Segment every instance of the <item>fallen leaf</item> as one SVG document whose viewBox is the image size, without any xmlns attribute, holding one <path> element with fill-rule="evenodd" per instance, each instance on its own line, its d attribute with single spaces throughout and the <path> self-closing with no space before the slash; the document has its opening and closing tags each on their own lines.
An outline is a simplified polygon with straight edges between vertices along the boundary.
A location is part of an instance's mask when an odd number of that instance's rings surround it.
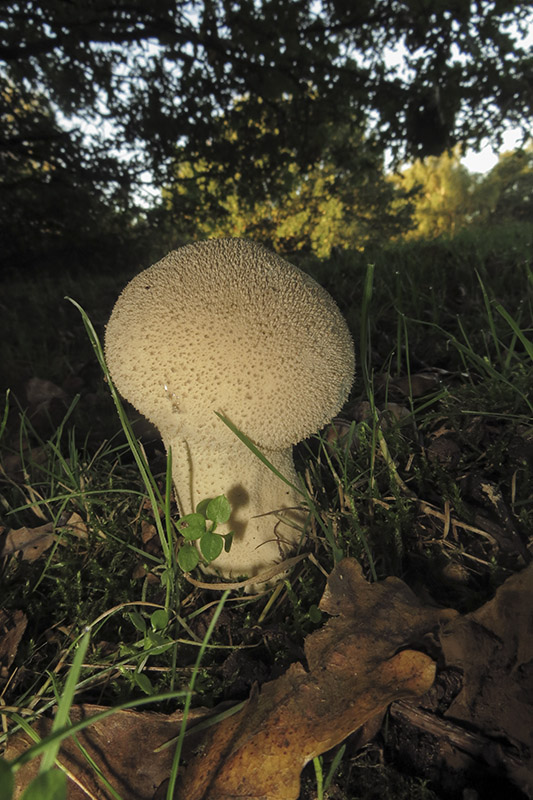
<svg viewBox="0 0 533 800">
<path fill-rule="evenodd" d="M 444 371 L 437 369 L 429 369 L 423 372 L 410 374 L 405 376 L 393 377 L 388 374 L 379 374 L 375 376 L 375 390 L 385 390 L 388 395 L 397 394 L 405 396 L 420 397 L 439 388 L 443 374 L 449 374 Z"/>
<path fill-rule="evenodd" d="M 392 578 L 377 584 L 367 583 L 357 562 L 346 558 L 332 571 L 320 608 L 335 617 L 306 639 L 305 648 L 308 670 L 298 663 L 292 665 L 286 673 L 254 694 L 241 712 L 226 720 L 208 733 L 197 756 L 189 763 L 178 789 L 178 800 L 228 800 L 236 798 L 251 800 L 297 800 L 300 790 L 300 772 L 310 760 L 333 747 L 397 699 L 419 696 L 429 689 L 434 679 L 436 665 L 425 653 L 407 648 L 456 612 L 422 607 L 416 597 L 402 581 Z"/>
<path fill-rule="evenodd" d="M 145 545 L 156 536 L 157 532 L 155 525 L 145 520 L 141 521 L 141 538 L 144 545 Z"/>
<path fill-rule="evenodd" d="M 56 427 L 64 417 L 69 401 L 68 396 L 64 390 L 49 380 L 33 377 L 27 381 L 25 386 L 27 405 L 27 412 L 33 427 L 43 438 L 51 426 Z"/>
<path fill-rule="evenodd" d="M 87 526 L 84 520 L 77 512 L 73 512 L 70 516 L 65 524 L 59 527 L 62 529 L 67 531 L 78 538 L 85 540 L 88 538 L 88 531 Z"/>
<path fill-rule="evenodd" d="M 460 461 L 461 453 L 461 448 L 453 438 L 444 436 L 435 436 L 426 449 L 427 456 L 431 462 L 442 464 L 449 467 L 456 467 Z"/>
<path fill-rule="evenodd" d="M 104 777 L 123 800 L 152 800 L 158 787 L 169 775 L 174 751 L 173 746 L 159 749 L 164 744 L 178 735 L 182 721 L 182 714 L 168 715 L 145 711 L 139 712 L 128 710 L 114 713 L 103 720 L 94 723 L 76 735 L 76 739 L 98 766 Z M 58 760 L 67 772 L 68 800 L 113 800 L 117 795 L 106 789 L 82 753 L 77 743 L 71 739 L 66 739 L 61 746 Z M 25 789 L 38 773 L 40 759 L 36 758 L 24 765 L 16 772 L 14 800 L 20 797 Z M 24 732 L 9 739 L 4 758 L 11 761 L 29 748 L 32 742 Z M 70 722 L 87 719 L 106 708 L 91 704 L 71 707 Z M 51 732 L 52 719 L 42 717 L 31 727 L 43 739 Z M 208 713 L 205 709 L 197 709 L 190 714 L 190 719 L 205 718 Z"/>
<path fill-rule="evenodd" d="M 7 476 L 18 483 L 22 483 L 26 479 L 28 466 L 31 464 L 35 466 L 42 465 L 46 463 L 48 456 L 48 452 L 45 446 L 41 445 L 30 448 L 25 442 L 20 449 L 13 453 L 1 453 L 1 467 Z"/>
<path fill-rule="evenodd" d="M 80 515 L 74 511 L 64 525 L 54 526 L 53 522 L 48 522 L 43 525 L 33 528 L 24 527 L 17 529 L 12 529 L 5 535 L 3 544 L 0 550 L 0 556 L 9 556 L 21 553 L 23 560 L 31 562 L 36 560 L 57 540 L 61 541 L 61 536 L 55 533 L 56 530 L 70 533 L 78 538 L 87 539 L 88 535 L 87 527 Z"/>
<path fill-rule="evenodd" d="M 21 610 L 17 610 L 10 612 L 0 609 L 0 677 L 7 677 L 7 671 L 14 659 L 19 645 L 27 625 L 27 617 Z"/>
<path fill-rule="evenodd" d="M 49 380 L 33 377 L 28 380 L 25 385 L 26 397 L 28 404 L 34 409 L 42 404 L 46 404 L 55 399 L 67 402 L 68 398 L 64 390 Z"/>
<path fill-rule="evenodd" d="M 470 793 L 480 797 L 533 797 L 533 566 L 511 576 L 496 592 L 493 599 L 472 613 L 457 617 L 441 628 L 438 635 L 442 651 L 436 682 L 427 694 L 415 701 L 402 701 L 392 704 L 389 717 L 388 744 L 398 762 L 413 773 L 437 786 L 445 797 L 460 797 Z"/>
<path fill-rule="evenodd" d="M 294 800 L 299 796 L 300 773 L 304 765 L 383 713 L 392 700 L 421 696 L 433 683 L 436 667 L 429 655 L 409 647 L 456 613 L 422 606 L 406 585 L 393 577 L 380 583 L 368 584 L 357 562 L 347 558 L 332 571 L 320 606 L 332 619 L 305 640 L 306 667 L 295 662 L 284 675 L 253 692 L 245 708 L 212 727 L 208 733 L 192 731 L 184 757 L 188 763 L 176 797 L 194 800 L 234 800 L 240 797 L 249 800 Z M 123 711 L 92 724 L 76 737 L 123 800 L 154 800 L 164 795 L 174 748 L 160 748 L 179 734 L 181 714 L 169 716 L 144 712 Z M 64 741 L 58 758 L 69 776 L 68 800 L 109 800 L 116 795 L 101 785 L 74 741 Z M 38 762 L 31 761 L 16 772 L 16 799 L 38 771 Z M 12 759 L 27 749 L 31 740 L 22 732 L 9 740 L 5 758 Z M 100 708 L 95 706 L 78 706 L 71 708 L 71 721 L 94 715 Z M 50 719 L 39 719 L 33 727 L 40 737 L 48 735 L 51 725 Z M 194 722 L 207 714 L 200 708 L 190 713 Z"/>
<path fill-rule="evenodd" d="M 497 591 L 494 598 L 476 611 L 451 621 L 440 633 L 440 639 L 447 667 L 460 669 L 463 675 L 462 688 L 446 711 L 445 716 L 451 720 L 464 722 L 470 730 L 477 729 L 497 743 L 508 742 L 516 753 L 516 760 L 504 759 L 502 750 L 499 755 L 504 767 L 518 786 L 529 795 L 533 796 L 533 564 L 507 579 Z"/>
<path fill-rule="evenodd" d="M 38 559 L 55 541 L 54 526 L 52 522 L 47 522 L 46 524 L 33 528 L 24 527 L 10 530 L 5 537 L 4 543 L 0 552 L 0 556 L 9 556 L 21 552 L 23 560 L 32 562 Z"/>
<path fill-rule="evenodd" d="M 440 387 L 440 375 L 431 372 L 413 374 L 406 376 L 395 378 L 390 382 L 390 386 L 396 388 L 403 394 L 407 396 L 420 397 L 430 392 L 434 391 Z"/>
<path fill-rule="evenodd" d="M 492 520 L 487 520 L 480 514 L 476 514 L 483 522 L 480 526 L 491 532 L 491 527 L 501 549 L 508 552 L 517 552 L 522 556 L 526 564 L 531 562 L 531 556 L 526 545 L 528 536 L 521 536 L 514 523 L 512 514 L 505 501 L 501 490 L 499 486 L 482 475 L 475 472 L 471 472 L 461 480 L 460 485 L 462 491 L 469 499 L 473 500 L 484 509 L 492 513 Z"/>
</svg>

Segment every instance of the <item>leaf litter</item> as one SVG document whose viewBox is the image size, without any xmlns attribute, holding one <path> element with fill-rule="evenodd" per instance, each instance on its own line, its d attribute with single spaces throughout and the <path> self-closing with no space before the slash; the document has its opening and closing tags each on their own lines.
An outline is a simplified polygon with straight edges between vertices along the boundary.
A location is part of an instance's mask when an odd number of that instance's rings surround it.
<svg viewBox="0 0 533 800">
<path fill-rule="evenodd" d="M 270 800 L 296 800 L 300 792 L 300 773 L 307 762 L 343 741 L 366 723 L 380 720 L 385 709 L 392 704 L 393 720 L 406 715 L 419 724 L 418 737 L 426 733 L 420 719 L 443 675 L 456 675 L 452 697 L 433 719 L 454 731 L 454 764 L 446 763 L 447 748 L 434 748 L 442 756 L 434 771 L 457 770 L 458 753 L 467 760 L 503 774 L 524 792 L 531 792 L 533 768 L 533 667 L 532 622 L 533 566 L 513 575 L 498 589 L 493 599 L 470 615 L 423 604 L 403 581 L 392 577 L 376 583 L 367 582 L 357 561 L 348 558 L 340 562 L 330 575 L 319 607 L 330 619 L 305 639 L 305 661 L 293 663 L 283 675 L 254 689 L 243 709 L 192 738 L 187 735 L 186 766 L 179 778 L 177 798 L 189 800 L 227 800 L 240 797 Z M 156 800 L 163 797 L 172 759 L 172 742 L 181 725 L 181 712 L 171 715 L 148 712 L 122 711 L 76 735 L 79 745 L 67 739 L 58 756 L 69 774 L 69 800 L 112 798 L 79 751 L 80 744 L 124 800 Z M 18 734 L 9 741 L 6 758 L 14 758 L 30 744 L 25 734 Z M 17 798 L 30 780 L 37 767 L 32 761 L 17 772 Z M 196 723 L 218 710 L 195 709 L 188 723 L 193 735 Z M 96 713 L 100 706 L 73 706 L 71 720 Z M 48 732 L 52 721 L 41 718 L 34 726 L 40 737 Z"/>
<path fill-rule="evenodd" d="M 308 636 L 305 643 L 306 665 L 295 663 L 277 680 L 264 684 L 259 692 L 253 693 L 244 709 L 212 730 L 204 741 L 200 752 L 187 768 L 178 793 L 179 800 L 228 800 L 235 797 L 276 800 L 296 800 L 300 793 L 300 773 L 306 763 L 338 744 L 395 700 L 420 695 L 429 689 L 435 677 L 435 664 L 428 654 L 408 647 L 456 612 L 423 607 L 404 583 L 394 578 L 369 585 L 355 559 L 345 559 L 338 565 L 330 576 L 319 607 L 332 617 L 322 628 Z"/>
<path fill-rule="evenodd" d="M 52 522 L 48 522 L 43 525 L 32 528 L 24 527 L 7 531 L 0 540 L 0 557 L 14 556 L 30 562 L 36 561 L 56 542 L 61 542 L 62 532 L 67 532 L 79 538 L 87 539 L 88 535 L 87 527 L 79 513 L 73 512 L 69 516 L 64 525 L 56 525 Z"/>
</svg>

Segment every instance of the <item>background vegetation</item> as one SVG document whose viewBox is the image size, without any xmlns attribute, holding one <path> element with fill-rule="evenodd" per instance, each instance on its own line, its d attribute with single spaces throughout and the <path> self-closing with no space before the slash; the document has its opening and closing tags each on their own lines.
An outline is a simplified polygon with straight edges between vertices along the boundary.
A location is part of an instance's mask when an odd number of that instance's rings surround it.
<svg viewBox="0 0 533 800">
<path fill-rule="evenodd" d="M 305 249 L 326 255 L 332 247 L 353 248 L 400 233 L 407 228 L 406 197 L 420 180 L 436 202 L 427 171 L 440 173 L 438 194 L 446 190 L 451 206 L 423 232 L 451 232 L 443 217 L 461 207 L 461 221 L 476 216 L 481 201 L 463 181 L 456 163 L 460 148 L 475 147 L 488 138 L 498 143 L 507 124 L 519 126 L 527 139 L 533 102 L 530 81 L 533 57 L 527 43 L 532 13 L 528 2 L 459 3 L 424 0 L 377 0 L 356 6 L 334 0 L 260 1 L 134 0 L 130 3 L 5 0 L 0 28 L 0 211 L 2 215 L 0 266 L 18 271 L 39 268 L 45 261 L 63 272 L 74 262 L 91 265 L 133 262 L 135 252 L 144 264 L 153 252 L 197 236 L 240 232 L 264 237 L 285 250 Z M 518 190 L 510 173 L 531 172 L 524 153 L 493 176 L 496 188 L 481 217 L 496 213 L 498 192 Z M 429 157 L 437 157 L 455 147 L 447 172 L 445 162 L 425 162 L 403 181 L 395 181 L 383 170 Z"/>
</svg>

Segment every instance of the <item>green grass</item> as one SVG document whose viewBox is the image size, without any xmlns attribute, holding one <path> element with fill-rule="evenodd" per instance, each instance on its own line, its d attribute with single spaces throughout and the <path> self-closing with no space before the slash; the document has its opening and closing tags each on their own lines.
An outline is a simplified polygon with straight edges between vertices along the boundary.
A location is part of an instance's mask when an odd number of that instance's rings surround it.
<svg viewBox="0 0 533 800">
<path fill-rule="evenodd" d="M 116 296 L 131 274 L 75 272 L 61 280 L 45 274 L 32 280 L 14 279 L 3 295 L 3 384 L 12 390 L 0 412 L 0 523 L 7 529 L 49 525 L 56 538 L 36 561 L 7 556 L 0 565 L 0 607 L 9 614 L 21 609 L 29 621 L 8 676 L 0 685 L 3 700 L 18 716 L 6 715 L 0 746 L 22 726 L 49 712 L 60 696 L 74 702 L 95 701 L 114 707 L 163 695 L 159 709 L 244 701 L 254 681 L 268 680 L 300 657 L 304 637 L 322 623 L 318 605 L 327 573 L 342 554 L 357 557 L 370 581 L 397 574 L 424 596 L 466 612 L 484 602 L 504 579 L 525 564 L 528 532 L 533 529 L 533 411 L 530 386 L 533 370 L 532 225 L 464 233 L 452 241 L 388 245 L 381 252 L 341 253 L 326 262 L 310 260 L 303 264 L 337 299 L 353 331 L 358 361 L 356 385 L 335 436 L 328 429 L 296 447 L 296 458 L 312 511 L 309 545 L 317 562 L 302 561 L 281 584 L 258 597 L 233 593 L 213 624 L 216 597 L 189 586 L 175 563 L 174 522 L 179 516 L 171 496 L 168 463 L 154 433 L 147 431 L 139 443 L 109 382 L 97 343 Z M 21 386 L 35 375 L 64 387 L 62 399 L 38 412 L 26 403 Z M 346 753 L 332 779 L 341 798 L 371 797 L 372 790 L 355 795 L 353 776 L 361 767 Z M 476 494 L 476 475 L 499 489 L 502 506 L 487 508 Z M 305 798 L 326 792 L 330 767 L 316 762 Z M 92 634 L 73 689 L 74 645 L 89 627 Z M 498 527 L 506 542 L 482 535 L 486 518 Z M 88 313 L 87 331 L 80 311 L 63 296 L 73 296 Z M 412 796 L 431 797 L 431 791 L 418 782 Z M 83 536 L 70 523 L 74 513 L 81 522 Z M 406 777 L 387 778 L 388 785 L 402 785 Z M 372 765 L 364 776 L 377 775 Z"/>
</svg>

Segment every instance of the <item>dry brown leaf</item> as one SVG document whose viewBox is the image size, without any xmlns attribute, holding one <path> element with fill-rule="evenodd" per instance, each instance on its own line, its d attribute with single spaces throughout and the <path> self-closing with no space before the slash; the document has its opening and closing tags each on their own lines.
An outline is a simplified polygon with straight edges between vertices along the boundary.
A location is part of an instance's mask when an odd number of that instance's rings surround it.
<svg viewBox="0 0 533 800">
<path fill-rule="evenodd" d="M 408 648 L 456 612 L 422 607 L 413 593 L 398 579 L 388 579 L 378 584 L 367 584 L 356 561 L 347 558 L 332 571 L 320 607 L 333 617 L 319 630 L 306 639 L 305 648 L 308 669 L 296 662 L 284 675 L 253 693 L 244 710 L 224 720 L 203 737 L 196 733 L 196 748 L 177 792 L 185 800 L 235 800 L 241 796 L 251 800 L 294 800 L 299 796 L 300 773 L 307 761 L 331 748 L 380 713 L 395 699 L 416 697 L 426 692 L 434 680 L 435 666 L 427 654 Z M 173 747 L 156 752 L 160 745 L 176 736 L 182 720 L 179 715 L 170 716 L 129 711 L 117 713 L 88 727 L 78 738 L 123 800 L 153 800 L 163 790 L 170 771 Z M 58 757 L 70 776 L 68 800 L 109 800 L 113 795 L 103 788 L 73 741 L 66 740 Z M 35 775 L 39 764 L 31 762 L 17 773 L 17 798 Z M 10 740 L 6 756 L 10 760 L 28 747 L 29 741 L 23 733 Z M 87 706 L 72 708 L 71 720 L 94 714 L 99 707 Z M 34 727 L 41 737 L 50 732 L 50 720 L 40 720 Z M 191 715 L 196 718 L 206 712 L 199 710 Z"/>
<path fill-rule="evenodd" d="M 480 797 L 533 797 L 533 565 L 521 572 L 511 576 L 496 592 L 494 598 L 476 611 L 456 618 L 440 630 L 439 637 L 443 654 L 436 683 L 425 696 L 416 701 L 401 701 L 390 706 L 389 745 L 400 763 L 422 778 L 439 787 L 445 797 L 459 797 L 471 793 Z"/>
<path fill-rule="evenodd" d="M 391 381 L 390 385 L 398 389 L 403 394 L 407 396 L 420 397 L 439 388 L 440 384 L 440 376 L 432 372 L 427 372 L 423 373 L 418 373 L 407 376 L 396 378 Z"/>
<path fill-rule="evenodd" d="M 84 540 L 88 538 L 88 531 L 87 526 L 84 520 L 77 512 L 73 512 L 68 519 L 64 526 L 61 526 L 62 529 L 67 529 L 69 533 L 79 538 Z"/>
<path fill-rule="evenodd" d="M 55 527 L 52 522 L 48 522 L 41 526 L 30 528 L 25 527 L 10 530 L 5 536 L 3 545 L 0 550 L 0 556 L 10 556 L 21 552 L 23 560 L 32 562 L 36 560 L 59 538 L 55 530 L 67 531 L 77 537 L 85 540 L 88 536 L 87 527 L 80 515 L 74 511 L 64 525 Z"/>
<path fill-rule="evenodd" d="M 54 527 L 53 522 L 49 522 L 43 525 L 33 528 L 24 527 L 10 530 L 6 535 L 3 546 L 0 552 L 0 556 L 9 556 L 19 552 L 21 553 L 23 559 L 31 562 L 36 560 L 55 542 Z"/>
<path fill-rule="evenodd" d="M 187 770 L 177 797 L 189 800 L 228 800 L 240 797 L 268 800 L 296 800 L 300 792 L 300 771 L 312 758 L 330 749 L 396 699 L 421 695 L 432 685 L 435 673 L 434 663 L 428 656 L 416 651 L 405 650 L 361 676 L 351 670 L 358 649 L 355 645 L 329 661 L 328 668 L 319 676 L 310 676 L 301 665 L 292 665 L 282 678 L 265 685 L 258 696 L 251 699 L 244 711 L 220 725 L 202 746 L 202 753 Z M 350 671 L 350 676 L 339 674 Z"/>
<path fill-rule="evenodd" d="M 31 408 L 34 409 L 53 400 L 60 400 L 66 403 L 68 398 L 64 390 L 49 380 L 33 377 L 26 382 L 25 388 L 27 401 Z"/>
<path fill-rule="evenodd" d="M 14 659 L 19 645 L 27 625 L 27 618 L 21 610 L 17 610 L 10 612 L 0 609 L 0 677 L 7 677 L 7 670 L 11 665 Z"/>
<path fill-rule="evenodd" d="M 63 419 L 69 404 L 69 396 L 61 387 L 48 380 L 34 377 L 28 380 L 25 385 L 26 403 L 26 411 L 31 422 L 33 430 L 45 440 Z"/>
<path fill-rule="evenodd" d="M 45 446 L 41 445 L 31 448 L 23 443 L 21 450 L 14 453 L 1 453 L 1 468 L 9 478 L 17 482 L 22 482 L 25 480 L 27 465 L 31 464 L 36 465 L 41 465 L 46 463 L 48 456 L 48 452 Z"/>
<path fill-rule="evenodd" d="M 141 538 L 144 545 L 145 545 L 156 536 L 157 532 L 155 525 L 145 520 L 142 520 L 141 525 Z"/>
<path fill-rule="evenodd" d="M 516 755 L 515 763 L 493 754 L 493 760 L 501 760 L 511 777 L 529 796 L 533 796 L 533 564 L 511 577 L 497 590 L 494 598 L 476 611 L 454 620 L 441 631 L 440 639 L 447 666 L 460 669 L 463 675 L 462 689 L 446 711 L 446 718 L 466 723 L 470 730 L 477 729 L 497 743 L 507 741 L 512 745 Z"/>
<path fill-rule="evenodd" d="M 435 664 L 425 653 L 405 648 L 456 613 L 443 610 L 424 608 L 404 583 L 394 578 L 375 584 L 367 584 L 355 559 L 345 559 L 332 572 L 320 607 L 335 617 L 306 639 L 305 651 L 309 669 L 294 663 L 282 677 L 263 686 L 260 692 L 252 696 L 244 710 L 224 721 L 208 734 L 197 757 L 188 765 L 178 791 L 179 800 L 228 800 L 238 798 L 250 800 L 295 800 L 299 795 L 301 769 L 314 757 L 333 747 L 396 699 L 420 696 L 432 685 L 435 673 Z"/>
<path fill-rule="evenodd" d="M 104 776 L 123 800 L 152 800 L 158 787 L 169 775 L 174 751 L 172 746 L 156 752 L 161 745 L 178 735 L 182 720 L 181 712 L 171 716 L 152 712 L 118 711 L 101 721 L 94 723 L 77 735 L 77 739 L 101 770 Z M 74 741 L 68 738 L 62 744 L 58 760 L 67 771 L 68 779 L 68 800 L 110 800 L 117 796 L 106 790 Z M 39 759 L 34 759 L 20 768 L 16 775 L 15 800 L 21 796 L 25 788 L 36 777 L 39 767 Z M 32 742 L 24 733 L 10 739 L 5 755 L 6 759 L 11 760 L 27 750 Z M 105 709 L 100 705 L 72 706 L 70 713 L 71 722 L 88 718 Z M 32 727 L 42 739 L 50 733 L 52 720 L 40 718 Z M 206 716 L 206 709 L 192 711 L 192 720 Z"/>
<path fill-rule="evenodd" d="M 422 396 L 439 388 L 443 374 L 448 374 L 444 371 L 437 369 L 428 369 L 423 372 L 410 374 L 405 376 L 393 377 L 389 374 L 379 374 L 375 376 L 375 389 L 386 391 L 388 396 L 395 395 L 418 397 Z"/>
</svg>

